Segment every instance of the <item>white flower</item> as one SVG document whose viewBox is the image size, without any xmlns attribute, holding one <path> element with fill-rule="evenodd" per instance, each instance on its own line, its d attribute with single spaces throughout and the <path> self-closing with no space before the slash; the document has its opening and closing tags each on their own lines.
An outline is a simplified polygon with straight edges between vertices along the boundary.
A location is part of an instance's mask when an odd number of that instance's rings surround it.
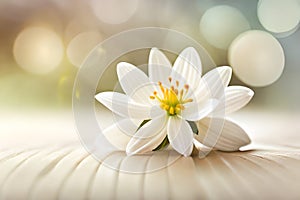
<svg viewBox="0 0 300 200">
<path fill-rule="evenodd" d="M 212 117 L 216 117 L 221 119 L 222 114 L 231 112 L 236 110 L 248 103 L 254 93 L 250 89 L 239 86 L 233 86 L 226 88 L 229 83 L 232 71 L 230 67 L 219 67 L 209 72 L 202 77 L 202 65 L 198 54 L 194 48 L 190 47 L 183 50 L 176 60 L 173 67 L 169 61 L 163 53 L 154 47 L 150 53 L 149 60 L 148 77 L 138 68 L 128 63 L 122 62 L 117 65 L 117 72 L 119 81 L 126 95 L 121 93 L 113 92 L 103 92 L 96 95 L 96 99 L 108 108 L 114 113 L 122 117 L 122 119 L 103 131 L 106 138 L 118 148 L 126 151 L 128 155 L 148 152 L 158 147 L 167 136 L 171 145 L 176 151 L 185 156 L 189 156 L 192 151 L 194 143 L 200 142 L 207 146 L 213 146 L 218 149 L 223 150 L 236 150 L 241 146 L 248 144 L 250 141 L 248 137 L 241 128 L 232 122 L 226 120 L 219 139 L 215 147 L 213 141 L 205 140 L 208 125 Z M 198 135 L 194 134 L 188 121 L 195 121 L 199 131 Z M 139 128 L 140 124 L 145 120 L 151 120 L 145 124 Z M 225 105 L 220 103 L 225 101 Z"/>
</svg>

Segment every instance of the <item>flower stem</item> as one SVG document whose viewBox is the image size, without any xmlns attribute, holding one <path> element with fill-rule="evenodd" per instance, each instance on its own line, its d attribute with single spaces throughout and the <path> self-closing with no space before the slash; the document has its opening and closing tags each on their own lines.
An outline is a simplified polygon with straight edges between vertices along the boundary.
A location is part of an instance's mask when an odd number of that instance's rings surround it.
<svg viewBox="0 0 300 200">
<path fill-rule="evenodd" d="M 192 121 L 188 121 L 189 124 L 192 129 L 193 133 L 197 135 L 198 135 L 198 131 L 199 132 L 196 124 L 194 124 L 196 123 Z"/>
<path fill-rule="evenodd" d="M 144 120 L 139 126 L 136 131 L 137 131 L 143 126 L 150 121 L 150 119 L 148 120 Z"/>
<path fill-rule="evenodd" d="M 166 136 L 160 145 L 157 146 L 153 151 L 161 150 L 165 148 L 169 145 L 169 141 L 167 136 Z"/>
</svg>

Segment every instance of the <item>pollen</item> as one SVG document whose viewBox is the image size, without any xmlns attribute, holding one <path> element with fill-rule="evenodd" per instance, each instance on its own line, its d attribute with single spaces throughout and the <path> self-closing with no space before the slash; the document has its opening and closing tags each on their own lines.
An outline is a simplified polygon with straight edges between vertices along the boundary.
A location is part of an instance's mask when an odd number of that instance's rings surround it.
<svg viewBox="0 0 300 200">
<path fill-rule="evenodd" d="M 168 88 L 163 86 L 161 82 L 158 82 L 160 92 L 156 91 L 153 92 L 153 95 L 150 96 L 150 99 L 159 101 L 161 109 L 165 110 L 169 116 L 174 116 L 181 113 L 181 111 L 185 109 L 184 105 L 193 101 L 193 99 L 189 98 L 186 97 L 188 93 L 189 89 L 189 85 L 185 84 L 182 88 L 179 88 L 180 84 L 178 80 L 176 80 L 174 85 L 172 85 Z M 167 78 L 171 84 L 172 82 L 172 77 Z"/>
</svg>

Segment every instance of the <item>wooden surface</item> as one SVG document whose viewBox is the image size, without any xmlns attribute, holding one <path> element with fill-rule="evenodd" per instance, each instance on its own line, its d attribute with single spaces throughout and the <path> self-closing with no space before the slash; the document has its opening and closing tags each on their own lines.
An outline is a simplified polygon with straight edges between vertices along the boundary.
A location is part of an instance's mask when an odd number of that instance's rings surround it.
<svg viewBox="0 0 300 200">
<path fill-rule="evenodd" d="M 201 198 L 218 199 L 250 199 L 289 198 L 300 199 L 300 159 L 299 120 L 298 115 L 266 113 L 246 110 L 231 117 L 240 122 L 249 132 L 253 144 L 244 149 L 251 149 L 244 152 L 227 153 L 217 151 L 211 152 L 204 160 L 197 157 L 181 157 L 169 166 L 151 173 L 135 174 L 121 172 L 130 164 L 135 164 L 145 169 L 151 165 L 158 164 L 175 152 L 168 152 L 152 156 L 143 156 L 138 159 L 134 157 L 126 157 L 123 152 L 116 152 L 105 159 L 115 159 L 119 163 L 119 169 L 112 169 L 95 160 L 92 156 L 87 153 L 80 143 L 74 127 L 71 113 L 48 114 L 43 117 L 38 113 L 28 116 L 17 114 L 5 114 L 1 118 L 0 133 L 0 199 L 97 199 L 101 198 L 106 199 L 116 198 L 129 199 L 197 199 Z"/>
</svg>

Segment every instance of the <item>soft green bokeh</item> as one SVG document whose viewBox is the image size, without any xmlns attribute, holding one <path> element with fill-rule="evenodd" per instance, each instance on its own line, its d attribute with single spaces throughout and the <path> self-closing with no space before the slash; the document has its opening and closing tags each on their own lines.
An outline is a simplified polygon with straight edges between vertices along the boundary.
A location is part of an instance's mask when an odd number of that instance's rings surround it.
<svg viewBox="0 0 300 200">
<path fill-rule="evenodd" d="M 58 109 L 71 108 L 72 87 L 78 67 L 72 65 L 68 59 L 66 51 L 71 40 L 82 32 L 92 31 L 97 32 L 102 36 L 102 40 L 122 31 L 138 27 L 153 26 L 175 29 L 190 36 L 202 44 L 214 60 L 217 65 L 227 65 L 227 51 L 223 49 L 218 49 L 211 45 L 201 34 L 199 27 L 201 17 L 207 9 L 217 5 L 230 5 L 240 10 L 248 21 L 252 29 L 264 30 L 260 24 L 256 14 L 257 1 L 238 1 L 230 0 L 226 1 L 216 0 L 212 1 L 204 0 L 183 1 L 179 0 L 156 1 L 140 0 L 136 8 L 127 21 L 117 24 L 111 24 L 99 20 L 99 15 L 93 13 L 96 9 L 92 9 L 88 2 L 83 0 L 69 1 L 45 0 L 46 1 L 23 0 L 9 1 L 0 1 L 0 109 Z M 55 70 L 43 75 L 30 74 L 19 67 L 14 58 L 13 51 L 13 45 L 19 33 L 27 27 L 39 26 L 54 30 L 64 43 L 64 59 Z M 285 51 L 286 61 L 285 69 L 280 79 L 270 86 L 263 88 L 252 88 L 256 93 L 254 98 L 250 105 L 265 109 L 281 110 L 291 112 L 299 112 L 300 89 L 298 89 L 300 68 L 300 30 L 290 36 L 279 40 Z M 116 64 L 120 61 L 126 61 L 136 65 L 147 64 L 149 51 L 133 52 L 115 61 L 105 73 L 99 84 L 99 90 L 109 89 L 116 85 L 117 79 L 115 70 Z M 234 76 L 231 84 L 243 84 Z M 100 2 L 109 4 L 109 0 Z M 174 40 L 174 44 L 181 42 Z M 110 9 L 116 9 L 106 6 Z"/>
</svg>

